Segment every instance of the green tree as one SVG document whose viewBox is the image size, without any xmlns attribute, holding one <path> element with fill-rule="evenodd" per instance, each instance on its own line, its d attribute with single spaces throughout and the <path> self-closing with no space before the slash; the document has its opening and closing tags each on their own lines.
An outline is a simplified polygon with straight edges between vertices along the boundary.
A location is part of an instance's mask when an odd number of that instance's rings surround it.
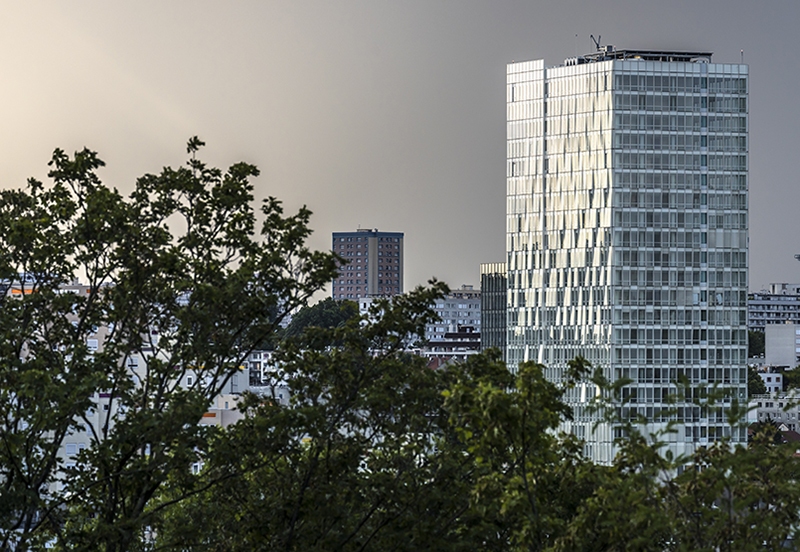
<svg viewBox="0 0 800 552">
<path fill-rule="evenodd" d="M 748 357 L 752 358 L 762 356 L 765 352 L 765 333 L 761 331 L 748 330 Z"/>
<path fill-rule="evenodd" d="M 283 337 L 298 337 L 309 327 L 316 327 L 326 329 L 336 328 L 343 325 L 349 320 L 357 316 L 359 312 L 357 303 L 345 300 L 338 300 L 328 297 L 312 305 L 303 306 L 297 313 L 293 315 L 291 321 L 283 333 Z"/>
<path fill-rule="evenodd" d="M 757 369 L 752 366 L 748 366 L 748 396 L 750 396 L 767 393 L 767 389 L 763 379 L 759 375 Z"/>
<path fill-rule="evenodd" d="M 785 390 L 791 389 L 795 389 L 800 388 L 800 370 L 796 367 L 790 370 L 785 370 L 782 372 L 783 378 L 783 386 Z"/>
<path fill-rule="evenodd" d="M 563 394 L 588 368 L 582 360 L 575 361 L 569 382 L 562 388 L 544 380 L 542 366 L 526 363 L 515 377 L 494 354 L 476 355 L 463 364 L 432 372 L 421 357 L 404 354 L 402 344 L 435 316 L 429 305 L 445 289 L 437 286 L 380 305 L 383 316 L 369 320 L 352 319 L 344 326 L 330 329 L 310 328 L 298 341 L 288 342 L 278 352 L 282 365 L 275 378 L 289 383 L 293 400 L 289 408 L 272 401 L 251 399 L 248 417 L 225 433 L 210 451 L 200 480 L 228 479 L 225 485 L 214 486 L 170 511 L 157 528 L 159 548 L 233 550 L 546 550 L 564 530 L 584 499 L 591 495 L 599 468 L 582 457 L 580 442 L 553 432 L 560 420 L 571 413 L 562 401 Z"/>
<path fill-rule="evenodd" d="M 56 149 L 51 162 L 50 187 L 32 179 L 25 190 L 0 191 L 0 280 L 16 281 L 22 293 L 17 297 L 3 296 L 0 311 L 0 485 L 0 549 L 38 547 L 46 540 L 71 549 L 130 550 L 164 505 L 153 502 L 168 477 L 187 472 L 216 433 L 198 422 L 211 400 L 240 369 L 243 359 L 258 344 L 273 335 L 285 313 L 301 305 L 334 276 L 334 256 L 310 251 L 303 245 L 309 233 L 307 209 L 286 217 L 279 201 L 271 197 L 262 204 L 260 232 L 253 209 L 250 179 L 258 175 L 256 167 L 241 162 L 224 171 L 207 166 L 195 157 L 203 142 L 191 139 L 187 166 L 141 177 L 129 199 L 101 183 L 95 172 L 104 164 L 92 151 L 84 150 L 71 157 Z M 89 429 L 89 446 L 64 465 L 62 450 L 66 438 L 85 427 Z M 79 275 L 89 283 L 85 296 L 61 291 Z M 97 352 L 86 345 L 99 326 L 109 331 Z M 107 410 L 96 408 L 99 392 L 106 398 Z M 190 373 L 196 376 L 190 385 L 182 385 Z"/>
<path fill-rule="evenodd" d="M 336 328 L 307 327 L 307 331 L 278 350 L 278 367 L 273 377 L 287 382 L 292 392 L 291 407 L 251 397 L 246 418 L 224 434 L 210 451 L 199 481 L 229 480 L 225 485 L 213 486 L 170 512 L 158 527 L 159 547 L 193 550 L 376 550 L 467 549 L 463 517 L 469 508 L 469 463 L 464 456 L 444 411 L 442 394 L 451 375 L 428 369 L 423 358 L 403 352 L 406 336 L 418 334 L 435 316 L 430 303 L 447 289 L 438 283 L 428 290 L 420 289 L 381 304 L 382 317 L 369 321 L 354 317 Z"/>
<path fill-rule="evenodd" d="M 679 407 L 659 414 L 672 422 L 660 431 L 646 432 L 637 420 L 625 419 L 625 381 L 608 382 L 582 358 L 572 360 L 559 384 L 546 379 L 541 364 L 524 363 L 512 374 L 493 351 L 433 372 L 422 358 L 405 353 L 405 343 L 435 317 L 430 304 L 448 290 L 440 283 L 379 303 L 366 320 L 349 305 L 325 302 L 290 338 L 275 339 L 281 320 L 334 277 L 336 257 L 306 250 L 309 211 L 287 216 L 273 197 L 263 204 L 259 232 L 249 182 L 258 171 L 240 163 L 223 172 L 195 159 L 201 141 L 191 140 L 188 166 L 142 177 L 128 199 L 102 184 L 95 173 L 103 162 L 91 151 L 53 154 L 50 187 L 31 180 L 25 190 L 0 191 L 0 280 L 15 290 L 0 299 L 0 549 L 141 550 L 149 549 L 198 550 L 732 550 L 779 549 L 800 525 L 800 477 L 794 446 L 776 443 L 774 428 L 762 426 L 746 446 L 732 443 L 730 435 L 742 436 L 745 409 L 731 399 L 725 412 L 715 400 L 729 392 L 722 388 L 692 393 L 701 418 L 710 421 L 694 455 L 674 458 L 668 444 L 691 435 L 674 431 L 688 414 Z M 242 400 L 243 420 L 227 429 L 197 423 L 253 348 L 278 342 L 271 382 L 290 386 L 291 405 L 251 394 Z M 596 405 L 614 425 L 619 453 L 611 466 L 594 466 L 583 454 L 584 442 L 559 432 L 559 425 L 576 415 L 564 401 L 579 382 L 596 387 Z M 89 447 L 65 461 L 64 444 L 85 427 L 90 435 Z M 86 293 L 63 293 L 78 275 L 87 280 Z M 96 350 L 88 345 L 100 328 L 108 332 Z"/>
</svg>

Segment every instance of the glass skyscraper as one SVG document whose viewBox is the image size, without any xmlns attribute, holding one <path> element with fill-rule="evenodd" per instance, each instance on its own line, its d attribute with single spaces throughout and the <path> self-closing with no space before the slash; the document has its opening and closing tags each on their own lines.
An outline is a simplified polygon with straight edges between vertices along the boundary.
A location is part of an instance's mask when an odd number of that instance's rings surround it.
<svg viewBox="0 0 800 552">
<path fill-rule="evenodd" d="M 735 441 L 745 441 L 744 429 L 731 431 L 723 412 L 694 406 L 688 397 L 681 405 L 668 405 L 664 399 L 678 392 L 677 380 L 688 380 L 694 389 L 716 385 L 730 390 L 725 400 L 746 402 L 748 226 L 747 214 L 748 66 L 712 63 L 710 53 L 613 49 L 607 46 L 590 55 L 569 59 L 561 66 L 546 67 L 543 60 L 509 63 L 507 75 L 507 262 L 508 293 L 507 360 L 511 370 L 527 359 L 547 365 L 547 378 L 558 382 L 569 360 L 581 354 L 612 379 L 629 378 L 624 416 L 644 415 L 655 429 L 674 419 L 678 432 L 669 436 L 668 448 L 678 455 L 727 435 Z M 576 418 L 563 428 L 586 440 L 588 454 L 600 463 L 613 460 L 613 428 L 602 423 L 593 431 L 595 420 L 585 407 L 596 390 L 585 385 L 572 391 L 568 397 Z"/>
</svg>

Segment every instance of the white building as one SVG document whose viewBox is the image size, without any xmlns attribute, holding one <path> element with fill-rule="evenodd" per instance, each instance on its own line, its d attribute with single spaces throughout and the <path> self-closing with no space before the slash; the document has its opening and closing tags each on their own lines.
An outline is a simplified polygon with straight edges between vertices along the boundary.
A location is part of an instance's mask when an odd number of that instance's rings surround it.
<svg viewBox="0 0 800 552">
<path fill-rule="evenodd" d="M 651 428 L 664 427 L 667 421 L 660 410 L 670 407 L 663 399 L 677 392 L 674 382 L 681 376 L 693 383 L 727 386 L 739 400 L 746 400 L 748 226 L 747 221 L 748 66 L 711 63 L 710 52 L 616 50 L 608 45 L 589 55 L 571 59 L 556 67 L 547 67 L 543 60 L 509 63 L 507 78 L 507 265 L 508 289 L 507 361 L 511 369 L 528 360 L 544 363 L 550 380 L 559 381 L 569 360 L 581 354 L 612 378 L 631 378 L 623 415 L 642 415 L 653 421 Z M 669 450 L 678 455 L 730 432 L 721 412 L 704 417 L 699 407 L 679 404 L 678 433 L 667 437 Z M 598 462 L 610 462 L 614 455 L 612 427 L 601 424 L 593 432 L 594 417 L 583 406 L 594 390 L 579 386 L 566 397 L 575 410 L 575 421 L 564 428 L 587 440 L 587 453 Z M 745 441 L 744 429 L 733 436 L 733 441 Z"/>
<path fill-rule="evenodd" d="M 773 395 L 778 394 L 783 392 L 783 373 L 776 371 L 768 371 L 764 372 L 757 372 L 764 383 L 767 390 L 767 394 Z"/>
<path fill-rule="evenodd" d="M 764 364 L 768 366 L 794 368 L 800 363 L 800 324 L 786 323 L 781 324 L 769 324 L 765 326 L 765 355 Z"/>
<path fill-rule="evenodd" d="M 775 394 L 756 395 L 750 398 L 749 405 L 749 422 L 764 422 L 771 421 L 781 425 L 785 425 L 787 430 L 796 431 L 800 428 L 798 424 L 800 417 L 800 395 L 798 395 L 797 390 L 791 390 L 788 392 L 783 392 Z"/>
<path fill-rule="evenodd" d="M 473 285 L 462 285 L 460 289 L 454 290 L 445 297 L 436 301 L 433 308 L 440 319 L 436 322 L 426 325 L 425 338 L 428 341 L 442 340 L 446 333 L 458 332 L 460 327 L 470 327 L 479 335 L 481 330 L 481 291 L 473 289 Z"/>
<path fill-rule="evenodd" d="M 789 323 L 800 324 L 800 284 L 771 283 L 768 290 L 750 294 L 748 298 L 748 329 L 764 331 L 768 325 Z"/>
</svg>

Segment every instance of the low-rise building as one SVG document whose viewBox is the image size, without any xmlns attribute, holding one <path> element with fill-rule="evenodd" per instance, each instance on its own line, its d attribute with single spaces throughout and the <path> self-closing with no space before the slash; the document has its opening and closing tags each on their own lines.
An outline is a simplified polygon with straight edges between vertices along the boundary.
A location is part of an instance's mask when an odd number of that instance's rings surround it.
<svg viewBox="0 0 800 552">
<path fill-rule="evenodd" d="M 443 335 L 427 342 L 420 352 L 428 361 L 428 366 L 432 368 L 438 368 L 451 362 L 465 361 L 470 356 L 480 352 L 480 333 L 470 326 L 460 326 L 453 332 L 447 332 Z"/>
<path fill-rule="evenodd" d="M 750 397 L 749 406 L 749 422 L 767 422 L 769 421 L 785 425 L 790 431 L 798 431 L 799 426 L 800 406 L 800 394 L 796 389 L 788 392 L 783 392 L 773 395 L 769 394 L 759 395 L 754 395 Z"/>
<path fill-rule="evenodd" d="M 764 384 L 767 390 L 767 394 L 776 395 L 784 391 L 783 382 L 783 374 L 779 371 L 775 369 L 769 369 L 766 371 L 759 371 L 758 373 Z"/>
<path fill-rule="evenodd" d="M 748 329 L 762 331 L 769 325 L 789 323 L 800 324 L 800 284 L 772 283 L 767 290 L 748 294 Z"/>
</svg>

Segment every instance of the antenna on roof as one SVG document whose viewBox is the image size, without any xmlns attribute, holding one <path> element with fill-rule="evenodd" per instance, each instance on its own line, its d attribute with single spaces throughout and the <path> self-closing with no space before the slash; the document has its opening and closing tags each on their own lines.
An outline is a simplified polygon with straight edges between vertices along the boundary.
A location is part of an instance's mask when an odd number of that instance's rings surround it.
<svg viewBox="0 0 800 552">
<path fill-rule="evenodd" d="M 742 65 L 744 62 L 744 50 L 742 49 L 740 51 L 741 61 Z"/>
<path fill-rule="evenodd" d="M 589 36 L 593 42 L 595 46 L 597 51 L 600 51 L 601 47 L 600 45 L 601 35 L 600 36 L 599 34 L 597 39 L 594 38 L 593 34 Z"/>
</svg>

